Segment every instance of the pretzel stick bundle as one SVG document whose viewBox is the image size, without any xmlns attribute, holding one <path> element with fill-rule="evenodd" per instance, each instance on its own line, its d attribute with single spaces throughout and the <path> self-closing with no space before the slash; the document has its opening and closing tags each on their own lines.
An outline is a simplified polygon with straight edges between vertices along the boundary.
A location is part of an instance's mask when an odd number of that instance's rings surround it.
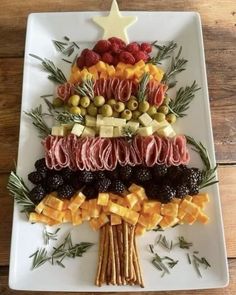
<svg viewBox="0 0 236 295">
<path fill-rule="evenodd" d="M 102 286 L 103 284 L 122 285 L 139 285 L 140 287 L 144 287 L 141 272 L 135 239 L 135 226 L 130 225 L 126 222 L 122 220 L 122 224 L 117 225 L 113 225 L 107 224 L 102 227 L 100 231 L 99 256 L 97 272 L 95 283 L 98 286 Z"/>
</svg>

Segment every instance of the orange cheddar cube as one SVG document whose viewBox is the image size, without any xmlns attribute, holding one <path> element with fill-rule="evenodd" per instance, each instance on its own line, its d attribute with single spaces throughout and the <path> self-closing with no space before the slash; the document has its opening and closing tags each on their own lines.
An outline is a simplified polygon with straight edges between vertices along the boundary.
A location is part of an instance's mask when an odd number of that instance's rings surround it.
<svg viewBox="0 0 236 295">
<path fill-rule="evenodd" d="M 135 212 L 137 211 L 131 210 L 127 210 L 127 211 L 125 215 L 124 217 L 123 215 L 123 219 L 127 222 L 133 225 L 135 225 L 138 221 L 139 217 L 139 213 Z"/>
<path fill-rule="evenodd" d="M 57 210 L 62 211 L 63 207 L 63 201 L 53 195 L 50 194 L 45 201 L 45 205 L 46 205 L 52 208 Z"/>
<path fill-rule="evenodd" d="M 81 209 L 81 216 L 83 221 L 89 221 L 91 218 L 89 214 L 89 210 L 85 209 Z"/>
<path fill-rule="evenodd" d="M 121 217 L 115 214 L 111 214 L 110 217 L 110 221 L 111 225 L 117 225 L 122 223 L 122 221 Z"/>
<path fill-rule="evenodd" d="M 135 228 L 135 235 L 140 236 L 140 235 L 144 235 L 146 232 L 146 228 L 139 224 L 137 224 Z"/>
<path fill-rule="evenodd" d="M 159 223 L 160 223 L 163 218 L 160 214 L 156 213 L 153 214 L 148 217 L 148 224 L 146 228 L 148 229 L 146 230 L 150 230 L 156 228 Z"/>
<path fill-rule="evenodd" d="M 72 211 L 76 211 L 82 204 L 85 200 L 86 197 L 85 196 L 82 192 L 80 192 L 78 193 L 74 196 L 70 202 L 70 205 L 69 203 L 68 208 Z"/>
<path fill-rule="evenodd" d="M 201 209 L 197 217 L 197 221 L 198 221 L 203 224 L 204 224 L 208 223 L 210 219 L 209 218 Z"/>
<path fill-rule="evenodd" d="M 188 213 L 186 213 L 182 220 L 183 222 L 189 225 L 191 225 L 196 221 L 197 217 L 192 215 Z"/>
<path fill-rule="evenodd" d="M 48 196 L 47 196 L 35 207 L 35 211 L 39 214 L 42 213 L 42 212 L 45 207 L 45 201 L 47 200 Z"/>
<path fill-rule="evenodd" d="M 89 210 L 89 201 L 85 201 L 81 204 L 80 208 L 83 209 Z"/>
<path fill-rule="evenodd" d="M 191 203 L 192 199 L 192 196 L 188 195 L 186 196 L 185 196 L 184 200 L 190 201 Z"/>
<path fill-rule="evenodd" d="M 142 208 L 142 212 L 145 214 L 151 214 L 156 213 L 160 214 L 161 210 L 161 208 L 162 204 L 160 202 L 156 201 L 144 201 L 143 204 Z"/>
<path fill-rule="evenodd" d="M 174 199 L 170 202 L 173 203 L 178 204 L 178 205 L 183 201 L 179 198 L 172 198 Z"/>
<path fill-rule="evenodd" d="M 64 214 L 63 212 L 52 208 L 47 206 L 46 205 L 42 212 L 42 214 L 59 222 L 62 223 Z"/>
<path fill-rule="evenodd" d="M 67 210 L 70 203 L 70 200 L 65 199 L 64 201 L 63 199 L 63 206 L 62 210 Z"/>
<path fill-rule="evenodd" d="M 171 227 L 175 225 L 179 222 L 179 219 L 177 217 L 169 216 L 164 216 L 162 220 L 161 220 L 159 224 L 163 230 L 164 229 Z"/>
<path fill-rule="evenodd" d="M 54 220 L 48 217 L 41 214 L 39 214 L 35 212 L 31 212 L 29 215 L 29 221 L 33 223 L 39 222 L 42 223 L 49 225 L 52 225 L 57 224 L 57 221 Z"/>
<path fill-rule="evenodd" d="M 179 205 L 175 203 L 166 203 L 168 204 L 163 204 L 161 210 L 161 215 L 168 216 L 173 216 L 177 217 L 178 213 L 178 211 Z"/>
<path fill-rule="evenodd" d="M 121 197 L 117 198 L 117 200 L 115 202 L 120 205 L 124 207 L 128 207 L 128 205 L 127 201 L 124 197 Z"/>
<path fill-rule="evenodd" d="M 72 224 L 74 225 L 78 225 L 82 224 L 83 220 L 82 222 L 81 211 L 80 209 L 77 209 L 77 211 L 71 211 L 72 220 Z"/>
<path fill-rule="evenodd" d="M 108 208 L 109 212 L 114 213 L 122 217 L 124 217 L 126 213 L 128 210 L 128 208 L 122 206 L 111 201 L 109 201 L 108 206 Z"/>
<path fill-rule="evenodd" d="M 93 199 L 89 200 L 89 213 L 90 217 L 95 218 L 99 217 L 101 209 L 101 206 L 97 205 L 97 199 Z"/>
<path fill-rule="evenodd" d="M 92 229 L 97 230 L 107 223 L 109 222 L 109 221 L 108 217 L 104 214 L 103 213 L 98 217 L 100 218 L 94 218 L 89 221 L 90 225 Z"/>
<path fill-rule="evenodd" d="M 129 208 L 133 208 L 139 201 L 139 200 L 138 196 L 134 193 L 129 193 L 131 194 L 127 194 L 125 198 L 127 203 L 129 207 Z"/>
<path fill-rule="evenodd" d="M 109 199 L 109 194 L 107 193 L 99 193 L 97 201 L 97 204 L 103 206 L 107 206 Z"/>
<path fill-rule="evenodd" d="M 144 227 L 147 228 L 149 224 L 149 215 L 147 214 L 143 214 L 143 213 L 139 215 L 138 224 L 139 224 Z"/>
<path fill-rule="evenodd" d="M 102 72 L 106 72 L 106 63 L 102 62 L 104 61 L 99 61 L 95 66 L 97 70 L 97 71 Z"/>
<path fill-rule="evenodd" d="M 62 222 L 64 223 L 71 222 L 72 222 L 72 215 L 70 210 L 68 209 L 65 210 L 61 212 L 65 213 L 64 214 Z"/>
<path fill-rule="evenodd" d="M 134 193 L 138 196 L 141 201 L 145 199 L 147 199 L 147 198 L 144 188 L 135 184 L 132 184 L 129 188 L 128 190 L 132 193 Z"/>
<path fill-rule="evenodd" d="M 137 212 L 141 212 L 142 208 L 141 203 L 139 202 L 137 202 L 132 209 Z"/>
</svg>

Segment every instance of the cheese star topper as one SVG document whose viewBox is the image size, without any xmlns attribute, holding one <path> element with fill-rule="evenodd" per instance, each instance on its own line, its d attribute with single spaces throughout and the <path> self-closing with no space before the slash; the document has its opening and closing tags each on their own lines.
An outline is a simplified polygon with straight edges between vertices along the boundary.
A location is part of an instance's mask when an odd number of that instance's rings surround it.
<svg viewBox="0 0 236 295">
<path fill-rule="evenodd" d="M 120 38 L 127 43 L 128 43 L 128 38 L 126 30 L 129 26 L 133 24 L 137 21 L 137 17 L 129 16 L 122 16 L 119 10 L 118 4 L 117 4 L 116 0 L 113 0 L 110 12 L 108 16 L 99 16 L 93 17 L 93 21 L 101 27 L 103 28 L 104 32 L 103 39 L 107 39 L 111 37 L 116 37 Z"/>
</svg>

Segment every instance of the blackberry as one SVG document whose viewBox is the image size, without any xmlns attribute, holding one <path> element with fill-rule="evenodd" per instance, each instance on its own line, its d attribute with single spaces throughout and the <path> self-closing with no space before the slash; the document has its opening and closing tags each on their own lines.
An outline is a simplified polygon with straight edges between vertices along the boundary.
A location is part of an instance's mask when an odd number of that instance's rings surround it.
<svg viewBox="0 0 236 295">
<path fill-rule="evenodd" d="M 159 190 L 159 186 L 155 184 L 151 185 L 146 186 L 145 191 L 148 198 L 153 199 L 157 199 Z"/>
<path fill-rule="evenodd" d="M 175 183 L 179 183 L 182 176 L 183 172 L 180 166 L 171 166 L 168 168 L 167 175 L 168 179 L 172 182 Z"/>
<path fill-rule="evenodd" d="M 194 185 L 195 183 L 196 185 L 198 181 L 198 177 L 194 170 L 193 170 L 190 168 L 189 168 L 183 172 L 182 179 L 182 184 L 184 184 L 190 187 Z"/>
<path fill-rule="evenodd" d="M 42 182 L 43 181 L 43 177 L 42 176 L 39 172 L 35 171 L 33 173 L 32 171 L 29 175 L 28 173 L 28 177 L 29 181 L 33 183 L 34 184 L 38 184 Z"/>
<path fill-rule="evenodd" d="M 57 192 L 59 197 L 66 199 L 70 199 L 73 195 L 75 191 L 73 187 L 71 185 L 65 184 L 67 185 L 63 185 L 58 188 Z"/>
<path fill-rule="evenodd" d="M 162 177 L 166 175 L 168 170 L 166 165 L 154 165 L 153 168 L 153 172 L 154 176 L 158 178 L 158 177 Z"/>
<path fill-rule="evenodd" d="M 106 177 L 106 173 L 103 171 L 97 171 L 97 173 L 96 171 L 94 175 L 95 179 L 99 180 L 100 179 L 105 179 Z"/>
<path fill-rule="evenodd" d="M 64 182 L 62 176 L 58 174 L 54 174 L 54 175 L 48 177 L 47 181 L 47 185 L 50 189 L 51 191 L 56 190 L 61 186 L 62 186 Z"/>
<path fill-rule="evenodd" d="M 72 186 L 75 190 L 79 190 L 84 184 L 79 180 L 78 173 L 74 172 L 71 177 L 69 181 L 68 180 L 68 184 L 72 185 Z"/>
<path fill-rule="evenodd" d="M 174 188 L 168 185 L 163 185 L 163 186 L 159 188 L 157 197 L 158 197 L 159 200 L 163 203 L 167 203 L 171 201 L 175 196 L 176 192 Z"/>
<path fill-rule="evenodd" d="M 119 171 L 118 167 L 117 166 L 114 170 L 110 171 L 106 171 L 106 174 L 107 178 L 111 179 L 112 180 L 118 180 L 120 178 Z"/>
<path fill-rule="evenodd" d="M 109 187 L 111 184 L 111 180 L 107 178 L 102 179 L 98 180 L 96 184 L 96 189 L 97 187 L 98 192 L 107 192 Z"/>
<path fill-rule="evenodd" d="M 189 188 L 187 186 L 183 185 L 178 185 L 176 188 L 176 197 L 178 198 L 182 198 L 187 195 L 189 194 Z"/>
<path fill-rule="evenodd" d="M 133 172 L 133 170 L 131 166 L 129 165 L 125 165 L 127 166 L 121 166 L 119 170 L 119 175 L 121 180 L 126 181 L 130 180 L 132 176 Z"/>
<path fill-rule="evenodd" d="M 135 172 L 135 178 L 137 181 L 142 183 L 148 181 L 152 179 L 152 175 L 150 169 L 146 167 L 142 166 L 139 167 L 138 166 Z"/>
<path fill-rule="evenodd" d="M 60 173 L 64 181 L 69 181 L 72 176 L 74 173 L 69 167 L 67 167 L 63 169 L 60 171 Z"/>
<path fill-rule="evenodd" d="M 38 203 L 45 197 L 46 193 L 46 192 L 42 184 L 39 184 L 33 188 L 30 192 L 29 194 L 31 199 L 32 199 L 33 202 Z"/>
<path fill-rule="evenodd" d="M 198 185 L 201 184 L 202 180 L 203 180 L 203 176 L 202 171 L 199 170 L 201 169 L 195 168 L 190 169 L 193 171 L 193 174 L 194 172 L 197 179 L 197 183 Z"/>
<path fill-rule="evenodd" d="M 90 183 L 94 180 L 94 176 L 92 172 L 90 171 L 83 170 L 82 172 L 81 170 L 78 176 L 78 180 L 83 183 Z"/>
<path fill-rule="evenodd" d="M 122 181 L 117 179 L 118 180 L 114 180 L 111 184 L 109 188 L 110 191 L 114 193 L 122 193 L 126 188 L 123 182 Z"/>
<path fill-rule="evenodd" d="M 196 195 L 199 193 L 199 186 L 197 184 L 193 184 L 190 188 L 189 186 L 189 193 L 191 196 Z"/>
<path fill-rule="evenodd" d="M 93 186 L 87 185 L 83 188 L 82 192 L 86 197 L 88 199 L 96 198 L 98 193 L 95 187 Z"/>
</svg>

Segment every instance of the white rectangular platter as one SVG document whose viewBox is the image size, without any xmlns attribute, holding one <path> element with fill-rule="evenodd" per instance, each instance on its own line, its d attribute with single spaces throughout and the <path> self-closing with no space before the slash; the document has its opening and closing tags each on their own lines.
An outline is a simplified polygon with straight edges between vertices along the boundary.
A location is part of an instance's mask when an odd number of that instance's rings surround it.
<svg viewBox="0 0 236 295">
<path fill-rule="evenodd" d="M 96 243 L 82 258 L 65 260 L 66 269 L 45 263 L 42 267 L 32 271 L 29 256 L 38 248 L 43 246 L 42 234 L 43 226 L 39 224 L 30 224 L 24 215 L 18 212 L 20 208 L 14 207 L 9 282 L 10 288 L 20 290 L 65 291 L 113 292 L 118 291 L 150 291 L 219 288 L 228 285 L 228 271 L 218 185 L 215 185 L 207 189 L 211 199 L 206 211 L 210 218 L 210 222 L 207 226 L 198 224 L 179 226 L 164 232 L 167 238 L 175 239 L 179 236 L 183 235 L 187 241 L 193 242 L 194 248 L 207 258 L 211 264 L 211 268 L 203 271 L 203 277 L 199 278 L 193 268 L 186 259 L 186 251 L 175 248 L 172 255 L 180 261 L 172 270 L 170 275 L 161 276 L 151 263 L 152 256 L 148 248 L 148 244 L 153 244 L 158 236 L 158 232 L 150 232 L 137 240 L 145 288 L 126 286 L 121 287 L 113 286 L 104 286 L 99 288 L 94 285 L 98 255 L 98 234 L 92 231 L 87 223 L 72 230 L 72 237 L 74 242 L 86 241 Z M 54 91 L 54 86 L 47 78 L 45 72 L 41 71 L 38 62 L 30 57 L 29 53 L 53 60 L 65 73 L 69 73 L 69 65 L 62 61 L 52 44 L 52 39 L 59 40 L 64 36 L 68 36 L 73 40 L 86 44 L 91 44 L 102 37 L 102 30 L 91 21 L 91 17 L 106 14 L 99 12 L 70 12 L 66 13 L 49 13 L 31 14 L 28 19 L 25 56 L 21 119 L 17 173 L 26 180 L 29 172 L 34 171 L 33 162 L 43 156 L 43 151 L 34 128 L 24 113 L 42 102 L 40 96 Z M 188 85 L 196 80 L 201 88 L 198 92 L 188 112 L 188 116 L 180 120 L 176 125 L 177 133 L 187 134 L 204 143 L 208 149 L 213 165 L 215 161 L 215 157 L 209 106 L 209 102 L 200 16 L 193 12 L 125 12 L 124 15 L 137 15 L 138 21 L 128 29 L 129 41 L 155 41 L 166 42 L 172 40 L 183 46 L 182 56 L 188 60 L 187 70 L 179 74 L 177 88 Z M 191 166 L 200 166 L 200 160 L 196 154 L 191 153 Z M 67 225 L 63 225 L 59 235 L 62 239 L 71 227 Z M 167 255 L 166 250 L 159 250 L 159 255 Z"/>
</svg>

